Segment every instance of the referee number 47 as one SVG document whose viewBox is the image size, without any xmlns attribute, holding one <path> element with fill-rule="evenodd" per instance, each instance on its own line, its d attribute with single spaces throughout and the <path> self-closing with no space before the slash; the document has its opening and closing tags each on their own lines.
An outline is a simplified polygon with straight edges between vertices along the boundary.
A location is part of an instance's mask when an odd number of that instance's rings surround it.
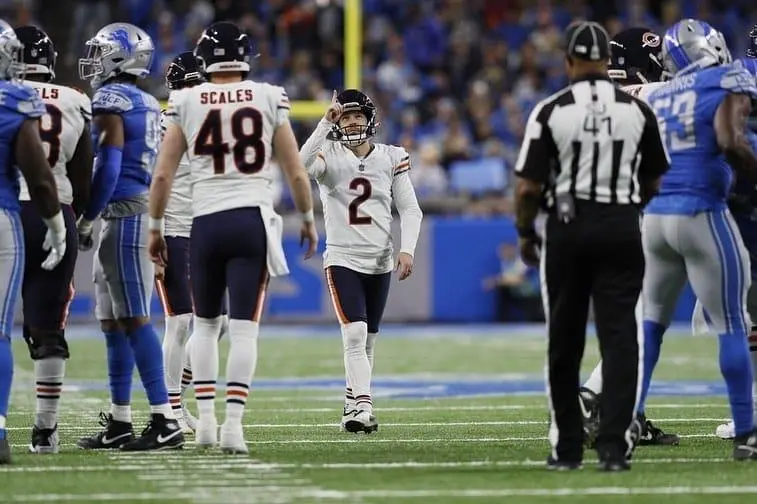
<svg viewBox="0 0 757 504">
<path fill-rule="evenodd" d="M 612 135 L 612 120 L 610 116 L 599 116 L 590 114 L 585 116 L 583 124 L 583 131 L 588 132 L 595 136 L 605 129 L 608 135 Z"/>
</svg>

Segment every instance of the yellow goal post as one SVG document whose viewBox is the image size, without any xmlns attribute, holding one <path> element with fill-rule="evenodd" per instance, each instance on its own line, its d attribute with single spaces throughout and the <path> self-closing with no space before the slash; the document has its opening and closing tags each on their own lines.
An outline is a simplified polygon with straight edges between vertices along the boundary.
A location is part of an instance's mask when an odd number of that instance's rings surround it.
<svg viewBox="0 0 757 504">
<path fill-rule="evenodd" d="M 344 0 L 344 88 L 354 88 L 359 89 L 361 85 L 362 61 L 362 0 Z M 330 102 L 318 101 L 292 101 L 290 117 L 295 120 L 319 119 L 328 107 Z M 161 104 L 162 108 L 166 108 L 167 102 L 162 100 Z"/>
</svg>

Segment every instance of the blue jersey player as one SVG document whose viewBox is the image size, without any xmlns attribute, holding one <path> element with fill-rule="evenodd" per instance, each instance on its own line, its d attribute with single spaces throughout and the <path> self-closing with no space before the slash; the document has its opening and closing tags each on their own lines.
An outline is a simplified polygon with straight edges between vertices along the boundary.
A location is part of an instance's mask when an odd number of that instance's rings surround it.
<svg viewBox="0 0 757 504">
<path fill-rule="evenodd" d="M 78 441 L 78 446 L 85 449 L 119 449 L 129 451 L 181 448 L 184 442 L 183 434 L 170 407 L 165 381 L 160 340 L 149 320 L 154 270 L 147 254 L 147 198 L 160 137 L 160 107 L 156 99 L 137 88 L 136 80 L 148 75 L 154 52 L 153 42 L 143 30 L 127 23 L 114 23 L 104 27 L 88 42 L 89 56 L 80 60 L 80 77 L 90 82 L 95 91 L 92 101 L 94 142 L 96 151 L 96 162 L 90 202 L 77 225 L 81 244 L 91 246 L 92 223 L 99 215 L 103 220 L 94 266 L 96 297 L 96 314 L 106 338 L 110 387 L 112 405 L 110 415 L 102 414 L 104 430 Z M 140 438 L 134 438 L 130 406 L 132 373 L 136 363 L 151 409 L 151 420 Z"/>
<path fill-rule="evenodd" d="M 19 297 L 24 269 L 25 252 L 19 200 L 19 176 L 16 166 L 20 169 L 27 183 L 30 195 L 48 229 L 43 247 L 51 251 L 41 266 L 48 270 L 54 269 L 64 257 L 66 248 L 66 226 L 57 194 L 56 184 L 39 135 L 39 119 L 46 114 L 46 107 L 33 88 L 20 84 L 19 79 L 24 67 L 20 63 L 23 46 L 9 24 L 0 19 L 0 238 L 0 300 L 3 308 L 0 317 L 0 464 L 10 463 L 10 448 L 6 434 L 6 425 L 13 372 L 13 363 L 10 340 L 16 305 Z"/>
<path fill-rule="evenodd" d="M 737 224 L 741 236 L 750 258 L 751 274 L 752 285 L 747 296 L 747 309 L 752 322 L 751 330 L 748 338 L 754 379 L 757 380 L 757 332 L 757 185 L 747 177 L 736 173 L 736 179 L 729 200 L 729 207 Z M 757 78 L 757 25 L 755 25 L 749 35 L 749 47 L 746 52 L 746 57 L 738 61 L 748 72 Z M 757 149 L 757 111 L 753 111 L 749 119 L 749 130 L 748 135 L 753 148 Z M 735 437 L 735 427 L 733 421 L 720 425 L 716 430 L 716 435 L 724 439 L 730 439 Z"/>
<path fill-rule="evenodd" d="M 688 279 L 719 333 L 719 364 L 726 383 L 736 430 L 733 454 L 734 459 L 757 459 L 757 438 L 754 434 L 752 394 L 752 373 L 747 344 L 747 318 L 744 302 L 750 283 L 748 273 L 748 255 L 726 203 L 733 180 L 732 167 L 743 172 L 753 180 L 757 180 L 757 160 L 745 134 L 746 121 L 751 109 L 751 98 L 757 98 L 755 80 L 742 66 L 733 64 L 722 34 L 703 22 L 687 18 L 668 29 L 663 40 L 663 64 L 675 76 L 668 83 L 650 94 L 649 101 L 659 118 L 671 160 L 671 168 L 663 177 L 659 193 L 646 207 L 643 222 L 643 243 L 647 262 L 643 290 L 644 320 L 644 376 L 639 411 L 643 411 L 651 375 L 659 357 L 663 334 L 668 327 L 680 293 Z"/>
</svg>

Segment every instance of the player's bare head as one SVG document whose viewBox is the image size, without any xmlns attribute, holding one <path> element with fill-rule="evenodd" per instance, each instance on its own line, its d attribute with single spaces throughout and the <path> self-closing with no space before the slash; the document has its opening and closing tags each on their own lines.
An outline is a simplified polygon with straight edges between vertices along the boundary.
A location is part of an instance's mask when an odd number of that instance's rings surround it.
<svg viewBox="0 0 757 504">
<path fill-rule="evenodd" d="M 675 74 L 687 68 L 695 66 L 701 68 L 730 63 L 732 58 L 723 34 L 705 22 L 693 19 L 685 19 L 668 28 L 663 39 L 662 55 L 664 67 L 671 73 Z"/>
<path fill-rule="evenodd" d="M 253 48 L 250 38 L 233 23 L 229 22 L 217 22 L 205 29 L 198 41 L 194 50 L 194 54 L 201 70 L 211 82 L 230 77 L 234 77 L 238 80 L 244 79 L 250 71 L 252 59 L 259 55 Z"/>
<path fill-rule="evenodd" d="M 89 81 L 93 88 L 99 88 L 108 81 L 121 80 L 131 82 L 149 75 L 152 64 L 155 48 L 151 38 L 143 29 L 128 23 L 112 23 L 100 29 L 95 36 L 86 42 L 87 51 L 87 57 L 79 59 L 79 74 L 81 79 Z"/>
<path fill-rule="evenodd" d="M 165 81 L 166 87 L 170 90 L 177 90 L 192 87 L 205 81 L 198 62 L 192 51 L 186 51 L 176 56 L 170 64 L 166 73 Z"/>
<path fill-rule="evenodd" d="M 55 66 L 57 55 L 54 45 L 47 33 L 35 26 L 22 26 L 15 29 L 16 36 L 23 45 L 22 62 L 24 65 L 24 74 L 26 79 L 47 82 L 52 81 L 55 76 Z"/>
<path fill-rule="evenodd" d="M 622 85 L 644 84 L 663 80 L 662 51 L 662 37 L 650 29 L 643 27 L 633 27 L 620 32 L 610 41 L 611 55 L 608 74 L 612 80 Z"/>
<path fill-rule="evenodd" d="M 23 45 L 18 39 L 12 27 L 5 20 L 0 20 L 0 80 L 9 80 L 21 78 L 23 74 L 24 65 L 21 61 Z"/>
<path fill-rule="evenodd" d="M 570 80 L 576 80 L 590 74 L 606 74 L 611 53 L 609 42 L 609 35 L 601 25 L 595 22 L 585 21 L 577 21 L 568 26 L 565 36 L 566 70 Z"/>
<path fill-rule="evenodd" d="M 348 147 L 354 148 L 368 141 L 375 135 L 377 128 L 377 110 L 372 100 L 362 91 L 355 89 L 349 89 L 342 91 L 335 100 L 343 106 L 342 114 L 327 136 L 328 140 L 339 141 Z"/>
</svg>

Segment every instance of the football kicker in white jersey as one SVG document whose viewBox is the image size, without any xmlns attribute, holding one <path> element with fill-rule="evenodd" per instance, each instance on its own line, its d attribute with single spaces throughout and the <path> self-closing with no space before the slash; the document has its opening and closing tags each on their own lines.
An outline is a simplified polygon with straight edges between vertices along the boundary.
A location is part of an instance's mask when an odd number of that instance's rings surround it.
<svg viewBox="0 0 757 504">
<path fill-rule="evenodd" d="M 315 253 L 318 239 L 315 230 L 309 181 L 300 161 L 295 138 L 289 122 L 289 102 L 283 87 L 243 80 L 250 69 L 252 43 L 233 23 L 221 22 L 212 25 L 204 31 L 194 51 L 201 73 L 208 75 L 208 82 L 172 92 L 166 114 L 166 129 L 150 194 L 150 253 L 153 261 L 164 267 L 171 264 L 171 254 L 167 253 L 165 212 L 176 173 L 184 153 L 188 157 L 191 177 L 193 218 L 189 256 L 192 298 L 195 316 L 190 348 L 193 380 L 199 415 L 195 442 L 200 446 L 214 446 L 219 439 L 215 409 L 216 384 L 219 372 L 218 337 L 221 330 L 223 299 L 228 287 L 230 348 L 226 368 L 226 418 L 220 430 L 220 447 L 226 453 L 248 453 L 242 426 L 242 419 L 257 361 L 257 339 L 269 277 L 289 274 L 281 243 L 282 219 L 274 212 L 272 201 L 273 168 L 270 162 L 274 150 L 278 162 L 288 179 L 296 206 L 303 215 L 301 235 L 308 243 L 307 259 Z"/>
<path fill-rule="evenodd" d="M 376 109 L 370 98 L 360 90 L 348 89 L 333 97 L 331 106 L 301 150 L 303 164 L 319 186 L 326 228 L 326 249 L 324 255 L 324 266 L 329 292 L 342 332 L 347 393 L 341 423 L 346 431 L 370 433 L 378 429 L 378 423 L 373 412 L 371 389 L 374 347 L 388 294 L 392 270 L 397 267 L 401 281 L 412 273 L 413 257 L 420 230 L 422 215 L 409 174 L 411 158 L 403 148 L 370 142 L 376 130 Z M 401 220 L 401 245 L 396 263 L 391 235 L 392 203 L 396 204 Z"/>
</svg>

